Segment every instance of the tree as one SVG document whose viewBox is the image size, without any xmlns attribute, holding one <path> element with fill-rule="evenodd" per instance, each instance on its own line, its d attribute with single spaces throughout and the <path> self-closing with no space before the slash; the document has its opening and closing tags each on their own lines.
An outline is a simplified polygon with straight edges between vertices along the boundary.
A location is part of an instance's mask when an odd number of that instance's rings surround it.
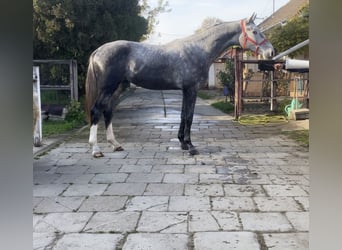
<svg viewBox="0 0 342 250">
<path fill-rule="evenodd" d="M 201 27 L 196 30 L 195 29 L 195 33 L 198 33 L 202 31 L 206 30 L 211 27 L 218 24 L 224 22 L 220 19 L 215 17 L 209 17 L 205 18 L 202 22 Z"/>
<path fill-rule="evenodd" d="M 138 0 L 99 0 L 95 1 L 89 0 L 33 0 L 33 50 L 35 59 L 76 59 L 78 63 L 79 75 L 79 82 L 84 83 L 88 59 L 92 51 L 101 45 L 107 42 L 121 39 L 135 41 L 139 41 L 151 31 L 156 22 L 157 15 L 164 10 L 163 7 L 167 6 L 167 2 L 160 0 L 159 5 L 155 8 L 150 8 L 147 3 L 142 3 Z M 141 14 L 149 8 L 149 11 L 146 18 Z M 84 85 L 80 85 L 81 91 Z"/>
<path fill-rule="evenodd" d="M 307 40 L 309 37 L 309 7 L 310 6 L 306 5 L 299 11 L 295 17 L 286 24 L 282 26 L 277 27 L 271 31 L 268 35 L 270 41 L 274 47 L 277 52 L 279 53 L 288 49 L 303 41 Z M 309 46 L 306 46 L 290 54 L 290 56 L 295 56 L 299 54 L 304 54 L 305 57 L 308 57 L 309 51 Z"/>
<path fill-rule="evenodd" d="M 169 4 L 168 1 L 162 0 L 158 0 L 156 8 L 152 8 L 147 2 L 147 0 L 141 0 L 142 15 L 146 17 L 148 21 L 148 25 L 147 32 L 144 36 L 143 34 L 142 40 L 148 39 L 149 35 L 153 34 L 155 30 L 154 29 L 156 24 L 158 24 L 157 16 L 160 13 L 170 12 L 172 10 L 168 8 Z"/>
<path fill-rule="evenodd" d="M 235 93 L 235 67 L 234 63 L 232 59 L 227 59 L 225 63 L 224 69 L 222 72 L 221 70 L 217 73 L 217 77 L 218 77 L 220 83 L 224 86 L 225 90 L 226 91 L 227 91 L 230 98 L 230 101 L 233 101 Z"/>
</svg>

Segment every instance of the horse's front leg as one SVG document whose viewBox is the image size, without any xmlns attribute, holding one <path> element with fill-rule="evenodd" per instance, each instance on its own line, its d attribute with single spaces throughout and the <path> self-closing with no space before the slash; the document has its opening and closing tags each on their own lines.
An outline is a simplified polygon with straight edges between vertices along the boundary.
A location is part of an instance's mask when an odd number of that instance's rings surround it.
<svg viewBox="0 0 342 250">
<path fill-rule="evenodd" d="M 180 128 L 179 126 L 178 136 L 179 142 L 180 140 L 182 150 L 188 150 L 189 148 L 187 144 L 185 143 L 184 138 L 185 118 L 185 108 L 184 97 L 182 103 L 181 117 Z"/>
<path fill-rule="evenodd" d="M 197 92 L 195 88 L 189 88 L 191 89 L 187 89 L 183 90 L 183 97 L 182 112 L 181 123 L 180 127 L 179 134 L 184 136 L 182 142 L 181 140 L 182 148 L 182 149 L 186 149 L 189 150 L 189 155 L 194 155 L 199 154 L 198 150 L 194 146 L 191 141 L 191 128 L 193 120 L 194 110 L 197 96 Z"/>
<path fill-rule="evenodd" d="M 185 123 L 184 134 L 184 144 L 187 145 L 188 150 L 190 155 L 195 155 L 199 154 L 199 153 L 195 146 L 192 144 L 190 136 L 191 132 L 191 128 L 193 116 L 193 111 L 192 114 L 189 115 L 192 116 L 188 118 Z"/>
</svg>

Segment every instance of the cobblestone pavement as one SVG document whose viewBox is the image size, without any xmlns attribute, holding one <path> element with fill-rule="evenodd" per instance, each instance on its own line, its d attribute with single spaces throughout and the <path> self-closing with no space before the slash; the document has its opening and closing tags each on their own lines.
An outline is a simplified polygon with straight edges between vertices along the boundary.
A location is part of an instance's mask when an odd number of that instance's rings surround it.
<svg viewBox="0 0 342 250">
<path fill-rule="evenodd" d="M 201 153 L 192 157 L 181 149 L 177 138 L 181 100 L 181 93 L 177 91 L 151 91 L 138 88 L 117 106 L 113 120 L 114 133 L 126 151 L 113 152 L 105 142 L 105 129 L 99 129 L 100 144 L 106 156 L 102 158 L 93 160 L 88 143 L 88 129 L 82 130 L 55 148 L 34 159 L 33 249 L 90 249 L 139 249 L 143 250 L 194 249 L 198 250 L 211 249 L 276 250 L 309 249 L 308 237 L 309 221 L 309 178 L 308 151 L 280 133 L 282 125 L 264 126 L 243 126 L 233 121 L 231 117 L 211 107 L 198 97 L 192 130 L 192 140 Z"/>
</svg>

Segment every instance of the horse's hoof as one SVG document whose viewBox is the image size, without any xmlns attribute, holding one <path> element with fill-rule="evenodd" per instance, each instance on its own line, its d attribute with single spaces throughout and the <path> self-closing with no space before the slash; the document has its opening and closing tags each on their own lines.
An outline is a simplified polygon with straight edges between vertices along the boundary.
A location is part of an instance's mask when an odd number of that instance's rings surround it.
<svg viewBox="0 0 342 250">
<path fill-rule="evenodd" d="M 181 149 L 184 150 L 189 150 L 189 148 L 187 144 L 185 143 L 181 143 Z"/>
<path fill-rule="evenodd" d="M 114 152 L 119 151 L 124 151 L 124 148 L 121 146 L 114 148 Z"/>
<path fill-rule="evenodd" d="M 189 154 L 192 155 L 198 155 L 199 153 L 199 152 L 196 148 L 192 148 L 189 150 Z"/>
<path fill-rule="evenodd" d="M 101 152 L 93 152 L 92 154 L 94 158 L 97 158 L 104 157 L 104 154 Z"/>
</svg>

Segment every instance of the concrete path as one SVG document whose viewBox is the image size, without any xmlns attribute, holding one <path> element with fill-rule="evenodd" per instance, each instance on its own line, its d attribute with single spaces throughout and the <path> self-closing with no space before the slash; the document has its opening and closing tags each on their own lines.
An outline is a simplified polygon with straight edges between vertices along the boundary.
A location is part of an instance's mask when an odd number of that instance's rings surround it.
<svg viewBox="0 0 342 250">
<path fill-rule="evenodd" d="M 270 249 L 274 250 L 309 249 L 308 239 L 309 219 L 309 179 L 308 150 L 298 145 L 281 134 L 282 126 L 243 126 L 233 121 L 231 117 L 209 106 L 205 101 L 198 98 L 192 130 L 192 140 L 201 154 L 192 157 L 180 149 L 177 137 L 181 102 L 181 91 L 151 91 L 138 88 L 134 93 L 127 97 L 117 106 L 113 119 L 114 133 L 126 151 L 113 152 L 105 142 L 104 130 L 100 129 L 99 140 L 106 157 L 99 159 L 92 159 L 88 142 L 88 129 L 80 131 L 60 145 L 34 160 L 33 249 L 83 249 L 122 249 L 161 250 L 176 249 L 217 250 L 224 249 L 261 250 Z"/>
</svg>

